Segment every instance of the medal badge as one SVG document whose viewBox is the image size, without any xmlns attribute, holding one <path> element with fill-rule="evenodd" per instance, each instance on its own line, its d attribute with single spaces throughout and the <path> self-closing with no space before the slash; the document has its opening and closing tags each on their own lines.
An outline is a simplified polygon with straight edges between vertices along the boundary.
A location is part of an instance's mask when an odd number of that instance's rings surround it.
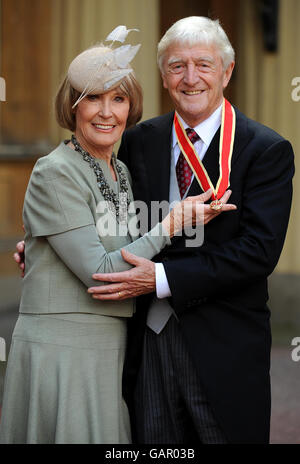
<svg viewBox="0 0 300 464">
<path fill-rule="evenodd" d="M 189 139 L 176 113 L 174 115 L 174 126 L 179 146 L 181 150 L 192 170 L 200 186 L 204 192 L 211 188 L 213 192 L 212 197 L 213 201 L 209 204 L 213 210 L 218 211 L 222 209 L 222 203 L 220 199 L 224 194 L 230 184 L 230 180 L 231 162 L 235 135 L 236 119 L 235 111 L 231 104 L 224 98 L 222 109 L 222 116 L 219 147 L 219 165 L 220 175 L 216 187 L 214 187 L 205 168 L 198 156 L 194 146 Z"/>
</svg>

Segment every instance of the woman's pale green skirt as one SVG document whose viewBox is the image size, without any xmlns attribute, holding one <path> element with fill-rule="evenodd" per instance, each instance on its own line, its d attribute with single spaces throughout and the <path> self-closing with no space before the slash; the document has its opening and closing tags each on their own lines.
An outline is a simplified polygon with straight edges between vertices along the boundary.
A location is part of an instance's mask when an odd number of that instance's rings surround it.
<svg viewBox="0 0 300 464">
<path fill-rule="evenodd" d="M 28 315 L 20 314 L 13 335 L 6 373 L 0 430 L 0 443 L 58 443 L 62 444 L 79 443 L 127 444 L 131 442 L 130 425 L 127 407 L 122 397 L 122 374 L 126 342 L 126 320 L 121 318 L 84 314 L 66 314 Z"/>
</svg>

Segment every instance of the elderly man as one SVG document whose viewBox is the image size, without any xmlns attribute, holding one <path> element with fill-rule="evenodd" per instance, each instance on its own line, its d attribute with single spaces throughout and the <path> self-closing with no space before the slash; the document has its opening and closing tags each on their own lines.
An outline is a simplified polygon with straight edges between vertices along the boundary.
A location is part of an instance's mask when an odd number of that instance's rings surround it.
<svg viewBox="0 0 300 464">
<path fill-rule="evenodd" d="M 146 443 L 267 443 L 269 439 L 270 411 L 270 379 L 269 375 L 271 338 L 269 320 L 267 281 L 278 261 L 283 245 L 289 218 L 292 193 L 293 153 L 290 143 L 272 130 L 249 119 L 224 99 L 223 92 L 229 82 L 234 66 L 234 51 L 220 23 L 203 17 L 188 17 L 177 22 L 168 30 L 158 45 L 158 60 L 164 87 L 168 90 L 176 111 L 144 122 L 125 133 L 118 156 L 127 164 L 132 175 L 135 199 L 146 201 L 150 211 L 151 202 L 166 200 L 171 202 L 184 196 L 198 194 L 210 186 L 215 187 L 212 199 L 217 200 L 230 184 L 232 203 L 237 205 L 238 210 L 216 217 L 205 229 L 203 246 L 186 247 L 186 237 L 177 237 L 172 245 L 152 262 L 123 252 L 123 258 L 134 266 L 129 272 L 94 276 L 109 284 L 90 289 L 95 299 L 121 299 L 147 294 L 139 299 L 136 318 L 141 326 L 146 318 L 143 351 L 139 348 L 139 331 L 132 333 L 124 385 L 129 386 L 126 375 L 134 373 L 132 361 L 137 361 L 140 366 L 135 394 L 136 412 L 135 420 L 138 442 Z M 212 208 L 223 207 L 214 200 Z M 187 174 L 183 181 L 182 172 Z"/>
</svg>

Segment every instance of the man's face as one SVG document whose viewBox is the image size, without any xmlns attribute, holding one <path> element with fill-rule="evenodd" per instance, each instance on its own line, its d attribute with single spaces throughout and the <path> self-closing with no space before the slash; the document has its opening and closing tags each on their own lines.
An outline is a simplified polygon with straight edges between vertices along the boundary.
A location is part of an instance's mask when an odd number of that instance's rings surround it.
<svg viewBox="0 0 300 464">
<path fill-rule="evenodd" d="M 201 122 L 208 118 L 217 108 L 222 103 L 223 95 L 223 91 L 227 85 L 230 79 L 234 65 L 233 61 L 225 71 L 223 68 L 223 63 L 220 54 L 214 45 L 199 44 L 192 46 L 173 43 L 167 50 L 164 56 L 162 77 L 164 86 L 169 92 L 175 106 L 175 109 L 189 126 L 194 127 Z"/>
</svg>

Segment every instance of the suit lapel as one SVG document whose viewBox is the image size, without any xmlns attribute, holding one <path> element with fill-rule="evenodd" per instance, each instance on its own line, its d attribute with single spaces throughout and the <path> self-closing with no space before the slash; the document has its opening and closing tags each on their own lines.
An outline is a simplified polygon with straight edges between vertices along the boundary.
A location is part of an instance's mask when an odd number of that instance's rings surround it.
<svg viewBox="0 0 300 464">
<path fill-rule="evenodd" d="M 234 166 L 242 152 L 244 147 L 248 144 L 253 135 L 248 129 L 247 124 L 247 118 L 240 111 L 235 108 L 236 114 L 236 128 L 234 145 L 233 150 L 231 168 L 234 169 Z M 219 150 L 220 128 L 219 128 L 212 140 L 202 161 L 205 168 L 215 188 L 219 178 Z M 196 178 L 194 178 L 188 194 L 189 196 L 201 194 L 202 190 Z"/>
<path fill-rule="evenodd" d="M 247 117 L 242 113 L 235 107 L 234 107 L 236 114 L 236 129 L 234 146 L 232 160 L 232 165 L 233 167 L 242 153 L 243 150 L 253 137 L 254 133 L 249 130 L 248 126 Z"/>
<path fill-rule="evenodd" d="M 218 129 L 209 146 L 206 152 L 202 162 L 214 186 L 215 187 L 219 177 L 219 147 L 220 129 Z M 192 184 L 188 192 L 188 196 L 197 195 L 203 192 L 196 178 L 194 177 Z"/>
<path fill-rule="evenodd" d="M 169 201 L 170 172 L 171 146 L 172 124 L 174 113 L 170 113 L 157 119 L 153 122 L 149 122 L 149 129 L 144 141 L 144 148 L 146 169 L 149 177 L 150 195 L 151 200 L 161 201 L 165 200 Z"/>
</svg>

